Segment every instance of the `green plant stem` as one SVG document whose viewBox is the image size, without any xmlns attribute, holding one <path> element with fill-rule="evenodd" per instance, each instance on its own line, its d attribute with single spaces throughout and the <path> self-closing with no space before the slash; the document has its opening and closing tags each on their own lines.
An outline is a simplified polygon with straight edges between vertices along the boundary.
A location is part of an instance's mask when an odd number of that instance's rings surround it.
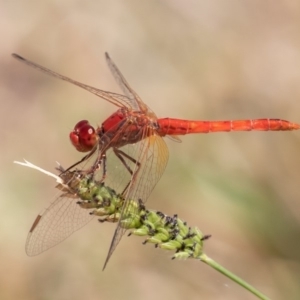
<svg viewBox="0 0 300 300">
<path fill-rule="evenodd" d="M 239 277 L 234 274 L 210 258 L 205 254 L 204 253 L 200 256 L 200 260 L 216 270 L 241 286 L 249 291 L 260 299 L 265 300 L 271 300 L 267 296 L 263 294 L 256 289 L 254 287 L 247 283 Z"/>
</svg>

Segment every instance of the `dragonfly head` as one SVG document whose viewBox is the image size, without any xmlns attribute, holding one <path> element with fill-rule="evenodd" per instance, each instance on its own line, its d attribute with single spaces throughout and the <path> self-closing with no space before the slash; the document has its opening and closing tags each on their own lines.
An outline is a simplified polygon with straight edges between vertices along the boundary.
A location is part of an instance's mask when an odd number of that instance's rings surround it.
<svg viewBox="0 0 300 300">
<path fill-rule="evenodd" d="M 87 120 L 82 120 L 76 124 L 73 130 L 69 135 L 71 142 L 76 149 L 80 152 L 87 152 L 92 150 L 98 141 L 98 136 L 95 130 L 89 123 Z"/>
</svg>

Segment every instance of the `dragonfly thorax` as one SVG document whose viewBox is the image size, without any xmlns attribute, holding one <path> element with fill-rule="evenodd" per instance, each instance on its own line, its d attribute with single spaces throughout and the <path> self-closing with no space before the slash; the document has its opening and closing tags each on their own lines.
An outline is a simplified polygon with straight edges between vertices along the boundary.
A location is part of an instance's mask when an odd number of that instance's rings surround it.
<svg viewBox="0 0 300 300">
<path fill-rule="evenodd" d="M 109 143 L 109 147 L 115 147 L 119 148 L 128 144 L 134 144 L 140 141 L 153 134 L 153 131 L 157 129 L 157 123 L 152 118 L 147 116 L 143 113 L 139 111 L 136 111 L 125 108 L 121 108 L 110 116 L 108 119 L 104 121 L 102 125 L 101 132 L 99 132 L 99 136 L 102 141 L 103 138 L 106 142 L 104 143 Z"/>
</svg>

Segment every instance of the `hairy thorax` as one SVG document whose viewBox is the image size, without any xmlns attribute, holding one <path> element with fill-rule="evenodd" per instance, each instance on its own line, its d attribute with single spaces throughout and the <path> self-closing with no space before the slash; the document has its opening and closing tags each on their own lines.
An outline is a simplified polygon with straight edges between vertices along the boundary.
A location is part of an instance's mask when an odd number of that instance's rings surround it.
<svg viewBox="0 0 300 300">
<path fill-rule="evenodd" d="M 133 144 L 138 142 L 154 134 L 154 132 L 158 129 L 158 125 L 155 118 L 150 115 L 149 116 L 139 111 L 133 111 L 126 108 L 121 108 L 104 121 L 101 128 L 101 133 L 99 133 L 101 139 L 104 139 L 104 144 L 109 143 L 110 147 L 115 147 L 119 148 L 127 144 Z"/>
</svg>

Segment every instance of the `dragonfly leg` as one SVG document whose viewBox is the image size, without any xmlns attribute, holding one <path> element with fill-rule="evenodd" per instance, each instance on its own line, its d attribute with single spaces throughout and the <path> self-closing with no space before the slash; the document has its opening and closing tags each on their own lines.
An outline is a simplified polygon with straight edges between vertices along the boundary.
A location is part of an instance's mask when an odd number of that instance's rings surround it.
<svg viewBox="0 0 300 300">
<path fill-rule="evenodd" d="M 92 156 L 92 153 L 93 155 L 96 150 L 97 148 L 98 147 L 94 147 L 94 149 L 86 155 L 79 161 L 75 163 L 62 172 L 63 173 L 61 174 L 66 173 L 76 166 L 85 161 Z"/>
<path fill-rule="evenodd" d="M 106 163 L 107 157 L 106 159 L 106 154 L 105 152 L 101 154 L 100 159 L 97 159 L 92 168 L 92 174 L 94 174 L 97 169 L 99 169 L 102 165 L 102 176 L 100 182 L 101 183 L 103 183 L 106 177 L 107 171 Z"/>
<path fill-rule="evenodd" d="M 113 150 L 115 154 L 121 161 L 130 174 L 133 175 L 133 172 L 126 162 L 124 158 L 124 157 L 128 159 L 136 165 L 138 165 L 137 166 L 139 170 L 140 165 L 141 165 L 140 162 L 139 162 L 121 150 L 117 149 L 118 148 L 113 148 Z M 138 171 L 138 170 L 136 171 L 137 173 Z"/>
<path fill-rule="evenodd" d="M 130 156 L 121 150 L 117 148 L 113 148 L 113 150 L 115 154 L 120 160 L 125 167 L 131 175 L 132 177 L 131 179 L 126 186 L 121 194 L 124 195 L 124 194 L 128 188 L 131 182 L 138 173 L 139 169 L 140 169 L 141 163 Z M 132 162 L 137 166 L 137 170 L 135 170 L 134 173 L 130 167 L 129 167 L 124 158 L 124 157 L 128 159 Z"/>
</svg>

